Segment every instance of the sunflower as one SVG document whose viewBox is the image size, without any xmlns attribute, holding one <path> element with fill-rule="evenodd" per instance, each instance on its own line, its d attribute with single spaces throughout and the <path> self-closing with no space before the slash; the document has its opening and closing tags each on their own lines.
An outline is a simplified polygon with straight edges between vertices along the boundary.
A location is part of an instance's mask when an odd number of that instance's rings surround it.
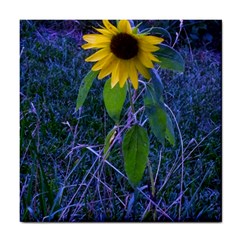
<svg viewBox="0 0 240 240">
<path fill-rule="evenodd" d="M 99 33 L 95 34 L 88 34 L 83 36 L 83 38 L 87 43 L 81 46 L 84 49 L 89 49 L 93 48 L 100 49 L 85 60 L 88 62 L 96 62 L 91 69 L 94 71 L 99 71 L 98 79 L 102 79 L 111 73 L 111 85 L 112 89 L 118 82 L 122 88 L 129 77 L 130 80 L 134 88 L 138 89 L 138 72 L 143 75 L 146 79 L 150 79 L 149 69 L 153 67 L 153 61 L 160 62 L 152 53 L 159 49 L 155 44 L 159 44 L 164 40 L 161 38 L 137 33 L 137 28 L 132 29 L 128 20 L 120 20 L 116 27 L 107 20 L 103 20 L 104 27 L 94 29 Z"/>
</svg>

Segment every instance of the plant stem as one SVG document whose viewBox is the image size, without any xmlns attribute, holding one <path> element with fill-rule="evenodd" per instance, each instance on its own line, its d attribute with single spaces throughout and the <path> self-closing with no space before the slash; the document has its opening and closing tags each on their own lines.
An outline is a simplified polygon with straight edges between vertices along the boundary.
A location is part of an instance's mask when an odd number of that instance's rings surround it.
<svg viewBox="0 0 240 240">
<path fill-rule="evenodd" d="M 155 194 L 155 187 L 153 174 L 151 164 L 150 166 L 150 162 L 149 159 L 147 163 L 148 167 L 149 175 L 150 176 L 151 188 L 152 199 L 154 202 Z M 154 206 L 153 219 L 155 222 L 156 220 L 156 209 Z"/>
<path fill-rule="evenodd" d="M 136 212 L 137 208 L 136 210 L 137 206 L 137 203 L 138 191 L 136 187 L 134 190 L 134 196 L 133 211 L 133 221 L 136 221 Z"/>
<path fill-rule="evenodd" d="M 127 81 L 129 96 L 130 104 L 132 112 L 132 113 L 134 116 L 135 118 L 135 110 L 133 102 L 133 99 L 131 91 L 131 86 L 129 81 Z"/>
</svg>

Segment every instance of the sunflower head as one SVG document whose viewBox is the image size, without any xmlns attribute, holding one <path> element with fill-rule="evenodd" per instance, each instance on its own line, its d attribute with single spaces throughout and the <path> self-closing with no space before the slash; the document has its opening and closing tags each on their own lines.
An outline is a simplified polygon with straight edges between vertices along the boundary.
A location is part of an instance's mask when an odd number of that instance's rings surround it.
<svg viewBox="0 0 240 240">
<path fill-rule="evenodd" d="M 142 74 L 146 79 L 150 79 L 149 68 L 153 68 L 153 62 L 159 62 L 159 60 L 152 54 L 160 48 L 154 45 L 162 43 L 163 39 L 158 37 L 145 35 L 146 34 L 139 34 L 132 28 L 128 20 L 120 20 L 116 27 L 107 20 L 103 20 L 103 27 L 94 29 L 99 33 L 95 34 L 88 34 L 83 36 L 83 38 L 87 43 L 81 46 L 84 49 L 89 49 L 94 48 L 99 49 L 98 51 L 86 59 L 87 62 L 96 62 L 91 69 L 94 71 L 99 71 L 98 79 L 101 79 L 111 74 L 111 86 L 114 87 L 118 82 L 122 88 L 123 87 L 127 79 L 130 79 L 134 88 L 138 89 L 138 73 Z"/>
</svg>

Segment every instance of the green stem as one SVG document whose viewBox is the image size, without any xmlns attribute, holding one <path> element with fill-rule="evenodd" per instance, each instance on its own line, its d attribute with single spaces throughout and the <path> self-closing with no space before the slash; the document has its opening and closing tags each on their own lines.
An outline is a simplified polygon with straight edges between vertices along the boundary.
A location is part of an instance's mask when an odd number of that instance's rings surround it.
<svg viewBox="0 0 240 240">
<path fill-rule="evenodd" d="M 136 212 L 137 208 L 136 210 L 137 206 L 137 203 L 138 191 L 136 187 L 134 190 L 134 196 L 133 211 L 133 221 L 136 221 Z"/>
<path fill-rule="evenodd" d="M 154 200 L 155 196 L 155 187 L 153 173 L 151 165 L 150 166 L 150 162 L 148 159 L 147 166 L 148 164 L 148 169 L 150 178 L 151 186 L 151 191 L 152 197 L 153 199 L 151 200 Z M 155 222 L 156 220 L 156 209 L 154 206 L 153 219 Z"/>
<path fill-rule="evenodd" d="M 129 81 L 127 81 L 129 96 L 130 104 L 133 116 L 134 114 L 135 116 L 135 110 L 133 102 L 133 99 L 131 91 L 131 86 Z"/>
</svg>

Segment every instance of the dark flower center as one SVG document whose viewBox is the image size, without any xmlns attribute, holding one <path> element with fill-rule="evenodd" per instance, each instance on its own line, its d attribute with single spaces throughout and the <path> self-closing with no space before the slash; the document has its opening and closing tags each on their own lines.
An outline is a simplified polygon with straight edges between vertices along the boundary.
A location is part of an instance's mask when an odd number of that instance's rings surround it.
<svg viewBox="0 0 240 240">
<path fill-rule="evenodd" d="M 112 53 L 114 53 L 117 57 L 125 60 L 130 59 L 136 56 L 138 52 L 138 43 L 137 39 L 126 33 L 119 33 L 112 38 L 110 46 Z"/>
</svg>

